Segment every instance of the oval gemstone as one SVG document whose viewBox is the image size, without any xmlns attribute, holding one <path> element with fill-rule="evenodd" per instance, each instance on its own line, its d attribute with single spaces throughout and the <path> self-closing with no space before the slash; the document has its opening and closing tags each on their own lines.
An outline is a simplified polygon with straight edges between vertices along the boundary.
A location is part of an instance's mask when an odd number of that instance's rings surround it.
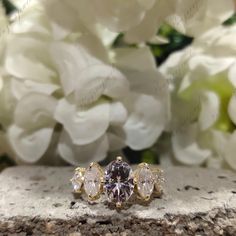
<svg viewBox="0 0 236 236">
<path fill-rule="evenodd" d="M 142 166 L 144 167 L 140 167 L 137 171 L 137 188 L 138 192 L 142 198 L 147 199 L 149 199 L 154 189 L 155 176 L 154 175 L 148 166 Z"/>
<path fill-rule="evenodd" d="M 71 180 L 72 185 L 74 192 L 80 192 L 82 186 L 83 180 L 83 173 L 80 171 L 75 171 L 74 175 Z"/>
<path fill-rule="evenodd" d="M 100 170 L 97 165 L 92 165 L 85 171 L 84 178 L 84 188 L 85 192 L 88 196 L 90 198 L 95 198 L 99 195 L 101 187 L 101 179 L 102 175 Z"/>
<path fill-rule="evenodd" d="M 124 202 L 128 200 L 132 194 L 134 189 L 134 185 L 132 175 L 132 170 L 130 166 L 125 162 L 120 160 L 117 160 L 112 162 L 106 167 L 105 172 L 105 182 L 104 186 L 105 188 L 106 194 L 109 200 L 116 203 L 120 203 Z"/>
</svg>

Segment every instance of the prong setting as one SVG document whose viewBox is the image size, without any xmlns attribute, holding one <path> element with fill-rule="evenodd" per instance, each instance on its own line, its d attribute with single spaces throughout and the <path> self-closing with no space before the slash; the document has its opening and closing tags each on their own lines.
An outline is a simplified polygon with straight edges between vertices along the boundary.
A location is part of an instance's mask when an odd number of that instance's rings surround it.
<svg viewBox="0 0 236 236">
<path fill-rule="evenodd" d="M 117 208 L 121 208 L 122 207 L 122 203 L 121 202 L 117 202 L 116 205 Z"/>
<path fill-rule="evenodd" d="M 122 161 L 122 157 L 120 156 L 119 156 L 115 159 L 118 161 Z"/>
</svg>

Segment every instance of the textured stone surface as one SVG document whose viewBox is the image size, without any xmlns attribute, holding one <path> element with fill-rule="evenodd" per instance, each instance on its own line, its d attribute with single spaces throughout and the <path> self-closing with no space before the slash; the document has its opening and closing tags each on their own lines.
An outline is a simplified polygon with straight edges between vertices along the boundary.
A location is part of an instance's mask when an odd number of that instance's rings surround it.
<svg viewBox="0 0 236 236">
<path fill-rule="evenodd" d="M 125 235 L 218 235 L 236 235 L 236 175 L 232 172 L 192 168 L 184 168 L 178 167 L 166 169 L 165 174 L 167 180 L 164 187 L 164 196 L 160 199 L 155 199 L 145 206 L 139 203 L 127 205 L 127 209 L 117 211 L 110 206 L 105 202 L 105 198 L 101 199 L 97 204 L 89 204 L 81 198 L 77 198 L 71 192 L 71 185 L 69 181 L 73 173 L 73 169 L 69 167 L 60 168 L 40 167 L 18 167 L 5 170 L 0 176 L 0 235 L 40 235 L 44 234 L 49 235 Z"/>
</svg>

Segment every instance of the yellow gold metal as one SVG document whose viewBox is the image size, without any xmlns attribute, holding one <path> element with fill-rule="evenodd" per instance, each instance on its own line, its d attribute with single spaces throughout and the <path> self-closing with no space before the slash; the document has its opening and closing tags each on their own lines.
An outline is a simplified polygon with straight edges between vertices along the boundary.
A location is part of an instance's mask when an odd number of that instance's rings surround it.
<svg viewBox="0 0 236 236">
<path fill-rule="evenodd" d="M 150 165 L 144 162 L 142 164 L 141 162 L 138 166 L 142 168 L 143 167 L 145 167 L 149 169 L 150 167 L 148 166 Z"/>
<path fill-rule="evenodd" d="M 118 161 L 122 161 L 122 157 L 120 156 L 119 156 L 115 159 Z"/>
<path fill-rule="evenodd" d="M 77 171 L 79 171 L 84 172 L 85 170 L 86 169 L 82 167 L 78 167 L 74 170 Z"/>
<path fill-rule="evenodd" d="M 103 175 L 100 179 L 100 180 L 103 185 L 105 181 Z"/>
<path fill-rule="evenodd" d="M 157 167 L 157 168 L 154 169 L 153 172 L 156 177 L 155 183 L 154 186 L 154 194 L 156 197 L 160 197 L 163 193 L 163 189 L 162 185 L 164 181 L 165 183 L 165 179 L 163 175 L 164 175 L 164 171 L 161 169 Z"/>
<path fill-rule="evenodd" d="M 158 197 L 162 195 L 163 193 L 163 189 L 162 184 L 165 180 L 163 176 L 164 171 L 157 167 L 158 168 L 151 168 L 149 164 L 144 162 L 139 164 L 138 165 L 138 169 L 134 170 L 132 175 L 133 179 L 134 187 L 134 193 L 136 194 L 137 198 L 143 201 L 149 201 L 152 195 L 148 196 L 142 196 L 142 195 L 138 189 L 139 174 L 140 168 L 146 167 L 144 168 L 150 169 L 153 174 L 153 181 L 154 185 L 153 194 Z M 99 181 L 100 179 L 99 186 L 99 190 L 96 196 L 87 195 L 88 200 L 90 201 L 94 201 L 100 198 L 101 194 L 105 191 L 104 186 L 105 181 L 104 176 L 104 171 L 98 163 L 94 162 L 90 163 L 88 168 L 86 169 L 82 167 L 77 167 L 74 172 L 80 172 L 80 173 L 82 177 L 80 178 L 82 183 L 81 188 L 79 191 L 74 191 L 77 193 L 82 193 L 82 192 L 86 194 L 84 190 L 84 177 L 85 171 L 95 166 L 99 171 Z M 121 208 L 122 206 L 122 202 L 118 202 L 115 204 L 117 208 Z M 122 161 L 122 158 L 123 157 L 119 156 L 115 159 L 118 161 Z M 74 180 L 72 178 L 70 181 Z"/>
<path fill-rule="evenodd" d="M 156 187 L 155 185 L 154 190 L 154 195 L 157 197 L 161 197 L 163 194 L 163 188 L 160 184 L 159 187 Z"/>
<path fill-rule="evenodd" d="M 121 202 L 117 202 L 116 205 L 117 208 L 121 208 L 122 204 Z"/>
<path fill-rule="evenodd" d="M 143 198 L 144 201 L 149 201 L 150 200 L 150 196 Z"/>
<path fill-rule="evenodd" d="M 77 190 L 74 190 L 74 193 L 76 193 L 80 194 L 82 191 L 83 183 L 84 179 L 83 175 L 84 177 L 85 168 L 79 167 L 77 167 L 74 171 L 74 173 L 78 173 L 77 172 L 81 174 L 81 181 L 78 182 L 81 182 L 81 188 Z M 70 180 L 72 183 L 73 179 L 73 178 L 71 178 Z"/>
<path fill-rule="evenodd" d="M 99 164 L 92 162 L 89 164 L 89 167 L 92 167 Z"/>
</svg>

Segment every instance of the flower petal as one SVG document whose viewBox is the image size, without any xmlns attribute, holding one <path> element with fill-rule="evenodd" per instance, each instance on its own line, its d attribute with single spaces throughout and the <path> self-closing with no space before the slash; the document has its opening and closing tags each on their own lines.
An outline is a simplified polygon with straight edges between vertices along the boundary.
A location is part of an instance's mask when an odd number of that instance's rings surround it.
<svg viewBox="0 0 236 236">
<path fill-rule="evenodd" d="M 135 150 L 141 150 L 149 147 L 153 145 L 161 134 L 165 127 L 166 121 L 166 113 L 162 110 L 167 108 L 164 108 L 162 103 L 151 96 L 145 95 L 141 95 L 133 94 L 129 99 L 128 105 L 130 113 L 127 121 L 124 126 L 124 130 L 126 134 L 126 144 L 130 147 Z"/>
<path fill-rule="evenodd" d="M 208 7 L 208 11 L 207 13 L 209 18 L 213 18 L 217 22 L 218 19 L 218 22 L 222 22 L 226 20 L 231 17 L 234 12 L 235 8 L 235 1 L 229 0 L 216 0 L 218 1 L 213 0 L 209 0 L 207 1 Z"/>
<path fill-rule="evenodd" d="M 223 71 L 227 69 L 235 60 L 235 58 L 231 57 L 223 57 L 217 58 L 213 56 L 205 55 L 196 55 L 190 60 L 189 64 L 190 70 L 201 70 L 205 72 L 205 74 L 209 76 L 214 75 Z"/>
<path fill-rule="evenodd" d="M 230 68 L 228 72 L 228 76 L 229 80 L 234 87 L 236 88 L 236 63 L 234 63 Z"/>
<path fill-rule="evenodd" d="M 212 138 L 211 137 L 212 146 L 212 150 L 215 152 L 218 157 L 218 159 L 222 158 L 224 155 L 226 146 L 231 135 L 230 133 L 216 130 L 211 130 Z"/>
<path fill-rule="evenodd" d="M 12 78 L 11 82 L 11 86 L 12 92 L 16 99 L 19 100 L 27 94 L 33 92 L 37 92 L 42 93 L 47 95 L 51 95 L 53 93 L 57 90 L 60 89 L 59 85 L 53 84 L 44 83 L 40 83 L 30 80 L 21 80 L 13 78 Z"/>
<path fill-rule="evenodd" d="M 31 132 L 29 132 L 15 125 L 13 125 L 9 128 L 8 133 L 8 135 L 9 141 L 13 149 L 18 157 L 24 161 L 29 163 L 33 163 L 39 160 L 43 155 L 46 151 L 50 143 L 51 137 L 53 132 L 53 128 L 51 127 L 44 128 Z"/>
<path fill-rule="evenodd" d="M 173 14 L 169 16 L 166 19 L 166 23 L 167 23 L 178 31 L 183 34 L 186 34 L 186 25 L 182 16 L 178 14 Z"/>
<path fill-rule="evenodd" d="M 192 125 L 174 133 L 172 137 L 172 144 L 175 157 L 178 161 L 184 164 L 189 165 L 200 165 L 205 162 L 208 157 L 211 153 L 210 150 L 205 149 L 201 149 L 197 142 L 197 137 L 198 133 L 196 125 Z"/>
<path fill-rule="evenodd" d="M 118 32 L 125 31 L 138 24 L 143 18 L 145 14 L 145 9 L 136 1 L 138 0 L 129 0 L 129 2 L 126 2 L 122 1 L 122 2 L 114 0 L 94 0 L 93 3 L 88 3 L 94 5 L 94 9 L 97 20 L 102 24 L 112 31 Z"/>
<path fill-rule="evenodd" d="M 70 44 L 57 42 L 58 43 L 53 43 L 50 48 L 50 53 L 54 63 L 59 73 L 60 78 L 63 89 L 66 95 L 70 94 L 74 89 L 75 83 L 77 79 L 78 75 L 78 72 L 82 69 L 87 67 L 87 65 L 91 63 L 91 64 L 95 63 L 92 57 L 91 57 L 86 53 L 85 49 L 77 45 Z"/>
<path fill-rule="evenodd" d="M 127 112 L 126 108 L 125 107 L 122 103 L 117 101 L 118 102 L 112 102 L 110 105 L 110 124 L 113 125 L 119 125 L 125 123 L 126 120 L 128 115 Z"/>
<path fill-rule="evenodd" d="M 152 54 L 152 53 L 148 47 L 142 47 L 140 48 L 119 48 L 114 50 L 114 58 L 116 66 L 120 68 L 124 68 L 142 71 L 151 70 L 155 69 L 156 65 L 155 60 Z"/>
<path fill-rule="evenodd" d="M 2 89 L 0 93 L 0 122 L 3 127 L 7 127 L 8 126 L 12 123 L 13 115 L 16 104 L 16 100 L 11 91 L 11 80 L 6 78 L 5 77 L 3 81 L 3 85 Z"/>
<path fill-rule="evenodd" d="M 128 93 L 129 89 L 129 83 L 125 77 L 120 71 L 113 67 L 103 64 L 97 64 L 95 65 L 91 65 L 86 68 L 79 74 L 79 78 L 76 84 L 76 99 L 78 103 L 82 105 L 91 103 L 95 101 L 102 95 L 106 95 L 112 98 L 119 98 L 124 96 Z"/>
<path fill-rule="evenodd" d="M 220 110 L 220 102 L 219 98 L 216 93 L 208 91 L 204 91 L 201 98 L 201 110 L 199 116 L 199 123 L 201 130 L 205 130 L 209 128 L 214 125 L 214 124 L 217 120 L 219 116 Z"/>
<path fill-rule="evenodd" d="M 12 75 L 19 78 L 24 79 L 28 79 L 37 81 L 41 82 L 42 81 L 50 83 L 56 77 L 56 73 L 47 65 L 51 64 L 49 60 L 50 57 L 48 53 L 48 47 L 47 43 L 43 42 L 40 40 L 31 38 L 23 37 L 17 37 L 8 41 L 5 63 L 6 70 Z"/>
<path fill-rule="evenodd" d="M 149 48 L 145 47 L 144 48 L 134 49 L 119 49 L 115 50 L 115 58 L 114 58 L 116 66 L 122 71 L 128 80 L 130 84 L 130 88 L 132 91 L 149 95 L 152 95 L 160 99 L 164 100 L 168 99 L 168 93 L 169 95 L 168 86 L 168 82 L 166 78 L 162 75 L 156 67 L 155 61 L 153 56 Z"/>
<path fill-rule="evenodd" d="M 50 96 L 44 94 L 36 93 L 30 93 L 22 98 L 18 103 L 16 107 L 14 116 L 16 125 L 26 130 L 37 129 L 44 127 L 49 127 L 54 126 L 55 122 L 54 117 L 53 119 L 54 112 L 56 108 L 57 103 L 56 99 Z"/>
<path fill-rule="evenodd" d="M 75 145 L 66 131 L 63 131 L 61 135 L 61 136 L 58 147 L 59 153 L 64 160 L 69 163 L 75 165 L 87 165 L 91 162 L 98 162 L 102 160 L 106 157 L 109 147 L 108 140 L 106 135 L 101 136 L 100 138 L 89 144 L 85 145 Z"/>
<path fill-rule="evenodd" d="M 147 41 L 155 36 L 160 26 L 168 15 L 174 12 L 175 6 L 177 1 L 169 0 L 165 0 L 167 1 L 156 1 L 154 5 L 147 11 L 144 17 L 140 23 L 130 29 L 125 35 L 125 39 L 127 42 L 134 43 L 138 43 L 142 42 Z M 145 3 L 146 5 L 146 0 Z"/>
<path fill-rule="evenodd" d="M 42 1 L 46 10 L 47 14 L 51 19 L 53 21 L 62 26 L 63 28 L 71 30 L 75 32 L 85 31 L 85 27 L 82 23 L 79 18 L 78 12 L 69 4 L 73 1 L 66 0 L 58 2 L 58 0 L 52 0 L 50 1 Z"/>
<path fill-rule="evenodd" d="M 157 120 L 164 120 L 166 121 L 162 124 L 165 126 L 169 123 L 171 115 L 170 110 L 170 100 L 169 85 L 167 79 L 164 78 L 157 69 L 153 70 L 138 71 L 132 70 L 126 70 L 124 69 L 122 70 L 129 80 L 130 84 L 130 89 L 135 93 L 144 95 L 151 96 L 156 100 L 158 104 L 158 108 L 153 108 L 159 112 L 159 119 Z"/>
<path fill-rule="evenodd" d="M 229 166 L 235 170 L 236 170 L 236 159 L 235 155 L 236 151 L 236 131 L 234 131 L 234 132 L 229 139 L 225 147 L 225 156 L 224 156 L 226 161 L 229 165 Z"/>
<path fill-rule="evenodd" d="M 125 134 L 123 130 L 118 127 L 112 127 L 108 130 L 107 134 L 109 142 L 109 151 L 112 152 L 121 150 L 126 146 L 125 141 Z"/>
<path fill-rule="evenodd" d="M 105 133 L 109 125 L 109 118 L 110 110 L 109 102 L 105 100 L 98 101 L 90 106 L 78 107 L 73 103 L 70 103 L 70 101 L 65 99 L 60 100 L 56 109 L 55 115 L 55 119 L 61 123 L 69 134 L 72 139 L 74 144 L 81 145 L 85 145 L 95 141 Z"/>
<path fill-rule="evenodd" d="M 92 53 L 96 50 L 88 46 L 89 50 L 83 46 L 84 42 L 82 43 L 83 40 L 81 38 L 81 44 L 76 44 L 56 43 L 52 44 L 51 49 L 51 55 L 60 74 L 61 81 L 65 95 L 68 95 L 74 91 L 75 91 L 75 96 L 77 103 L 81 105 L 85 105 L 95 101 L 103 94 L 115 98 L 120 97 L 127 93 L 129 87 L 128 82 L 123 74 L 115 68 L 111 66 L 104 63 L 90 54 L 89 49 Z M 88 40 L 86 40 L 88 45 Z M 99 55 L 102 53 L 98 53 Z"/>
<path fill-rule="evenodd" d="M 222 157 L 218 156 L 210 156 L 207 160 L 206 165 L 208 168 L 221 169 L 223 166 L 224 159 L 223 161 Z"/>
<path fill-rule="evenodd" d="M 155 0 L 137 0 L 137 1 L 143 8 L 148 9 L 152 8 L 155 3 Z"/>
<path fill-rule="evenodd" d="M 40 35 L 42 37 L 49 38 L 51 33 L 51 29 L 50 28 L 46 17 L 43 11 L 42 6 L 38 1 L 30 0 L 32 1 L 14 1 L 17 2 L 21 2 L 20 6 L 18 9 L 18 11 L 14 11 L 12 15 L 11 13 L 10 19 L 12 23 L 10 27 L 11 27 L 11 34 L 26 34 L 30 32 L 32 34 Z"/>
</svg>

